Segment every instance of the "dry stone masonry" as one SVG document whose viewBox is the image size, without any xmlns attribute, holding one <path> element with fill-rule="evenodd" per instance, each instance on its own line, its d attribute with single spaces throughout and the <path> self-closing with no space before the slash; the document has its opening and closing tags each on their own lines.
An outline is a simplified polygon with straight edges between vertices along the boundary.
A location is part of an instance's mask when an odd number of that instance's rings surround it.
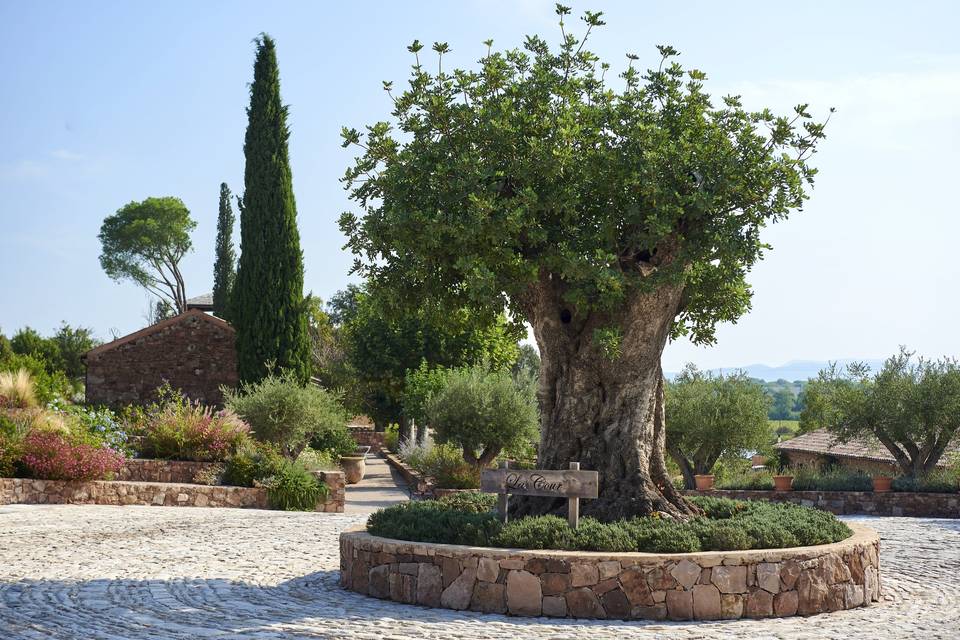
<svg viewBox="0 0 960 640">
<path fill-rule="evenodd" d="M 218 463 L 153 459 L 128 459 L 114 479 L 119 480 L 141 482 L 156 482 L 193 484 L 198 475 L 218 465 Z"/>
<path fill-rule="evenodd" d="M 221 507 L 269 509 L 269 503 L 266 490 L 261 488 L 157 482 L 109 481 L 61 481 L 15 478 L 0 478 L 0 505 L 13 504 L 73 504 Z M 316 512 L 343 513 L 345 501 L 345 473 L 338 471 L 316 472 L 318 478 L 328 486 L 328 496 L 324 503 L 317 505 Z"/>
<path fill-rule="evenodd" d="M 856 608 L 880 600 L 879 536 L 871 530 L 853 523 L 854 536 L 840 543 L 791 549 L 677 554 L 613 554 L 483 548 L 408 542 L 375 537 L 359 530 L 341 534 L 341 585 L 353 591 L 396 602 L 449 609 L 527 616 L 609 619 L 706 620 L 795 616 Z"/>
</svg>

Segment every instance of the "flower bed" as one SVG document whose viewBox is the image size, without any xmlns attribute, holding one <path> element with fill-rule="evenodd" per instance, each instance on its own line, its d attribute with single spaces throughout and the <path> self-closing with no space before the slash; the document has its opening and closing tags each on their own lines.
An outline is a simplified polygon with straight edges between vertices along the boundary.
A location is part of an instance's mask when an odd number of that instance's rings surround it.
<svg viewBox="0 0 960 640">
<path fill-rule="evenodd" d="M 352 591 L 398 602 L 451 609 L 533 616 L 585 618 L 702 620 L 804 615 L 855 608 L 880 599 L 879 535 L 855 523 L 851 538 L 827 545 L 767 550 L 671 554 L 535 551 L 403 541 L 373 536 L 365 531 L 349 531 L 340 535 L 341 585 Z"/>
</svg>

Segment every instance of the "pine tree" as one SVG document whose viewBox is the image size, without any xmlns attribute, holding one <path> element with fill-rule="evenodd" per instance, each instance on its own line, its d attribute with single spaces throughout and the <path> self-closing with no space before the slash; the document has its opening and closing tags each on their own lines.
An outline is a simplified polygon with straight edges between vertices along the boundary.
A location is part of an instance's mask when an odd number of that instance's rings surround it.
<svg viewBox="0 0 960 640">
<path fill-rule="evenodd" d="M 235 218 L 230 201 L 231 197 L 231 191 L 226 183 L 222 183 L 220 187 L 220 195 L 216 244 L 216 259 L 214 267 L 213 303 L 215 315 L 226 320 L 230 320 L 230 301 L 236 275 L 235 270 L 236 260 L 232 237 Z"/>
<path fill-rule="evenodd" d="M 241 254 L 233 296 L 232 319 L 237 331 L 236 342 L 240 379 L 249 383 L 264 378 L 270 362 L 280 369 L 290 370 L 305 383 L 309 375 L 309 340 L 306 310 L 303 294 L 303 262 L 296 219 L 296 210 L 288 152 L 287 108 L 281 101 L 275 42 L 263 33 L 256 41 L 257 48 L 244 149 L 245 157 L 244 194 L 240 206 L 241 228 Z"/>
</svg>

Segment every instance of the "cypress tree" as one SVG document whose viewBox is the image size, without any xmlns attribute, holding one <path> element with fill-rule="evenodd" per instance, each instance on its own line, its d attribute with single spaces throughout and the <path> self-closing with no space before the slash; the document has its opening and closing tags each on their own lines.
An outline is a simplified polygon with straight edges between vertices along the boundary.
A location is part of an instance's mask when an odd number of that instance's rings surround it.
<svg viewBox="0 0 960 640">
<path fill-rule="evenodd" d="M 231 204 L 231 191 L 226 183 L 221 183 L 220 188 L 220 196 L 217 229 L 216 248 L 216 257 L 214 269 L 213 303 L 215 315 L 226 320 L 230 320 L 230 300 L 236 276 L 235 269 L 236 259 L 233 244 L 232 236 L 235 219 Z"/>
<path fill-rule="evenodd" d="M 257 48 L 244 149 L 245 158 L 244 193 L 240 206 L 241 228 L 241 251 L 231 311 L 235 328 L 240 381 L 255 382 L 267 375 L 268 363 L 293 372 L 305 383 L 309 376 L 309 342 L 307 318 L 303 295 L 303 262 L 296 219 L 296 210 L 288 152 L 287 108 L 281 101 L 275 43 L 269 36 L 262 34 L 256 41 Z"/>
</svg>

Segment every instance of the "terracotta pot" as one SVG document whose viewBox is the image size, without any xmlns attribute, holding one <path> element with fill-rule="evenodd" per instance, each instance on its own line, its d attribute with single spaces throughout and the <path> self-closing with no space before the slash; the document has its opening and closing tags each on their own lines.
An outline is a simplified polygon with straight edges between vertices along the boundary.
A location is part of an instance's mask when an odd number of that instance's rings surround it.
<svg viewBox="0 0 960 640">
<path fill-rule="evenodd" d="M 892 482 L 892 478 L 888 476 L 875 476 L 872 478 L 873 492 L 887 492 L 891 491 Z"/>
<path fill-rule="evenodd" d="M 696 490 L 701 491 L 713 490 L 714 480 L 714 475 L 694 475 Z"/>
<path fill-rule="evenodd" d="M 361 456 L 345 456 L 340 458 L 340 466 L 344 469 L 345 481 L 348 484 L 355 484 L 362 480 L 365 472 L 365 457 Z"/>
<path fill-rule="evenodd" d="M 776 491 L 792 491 L 793 476 L 787 475 L 773 475 L 774 489 Z"/>
</svg>

